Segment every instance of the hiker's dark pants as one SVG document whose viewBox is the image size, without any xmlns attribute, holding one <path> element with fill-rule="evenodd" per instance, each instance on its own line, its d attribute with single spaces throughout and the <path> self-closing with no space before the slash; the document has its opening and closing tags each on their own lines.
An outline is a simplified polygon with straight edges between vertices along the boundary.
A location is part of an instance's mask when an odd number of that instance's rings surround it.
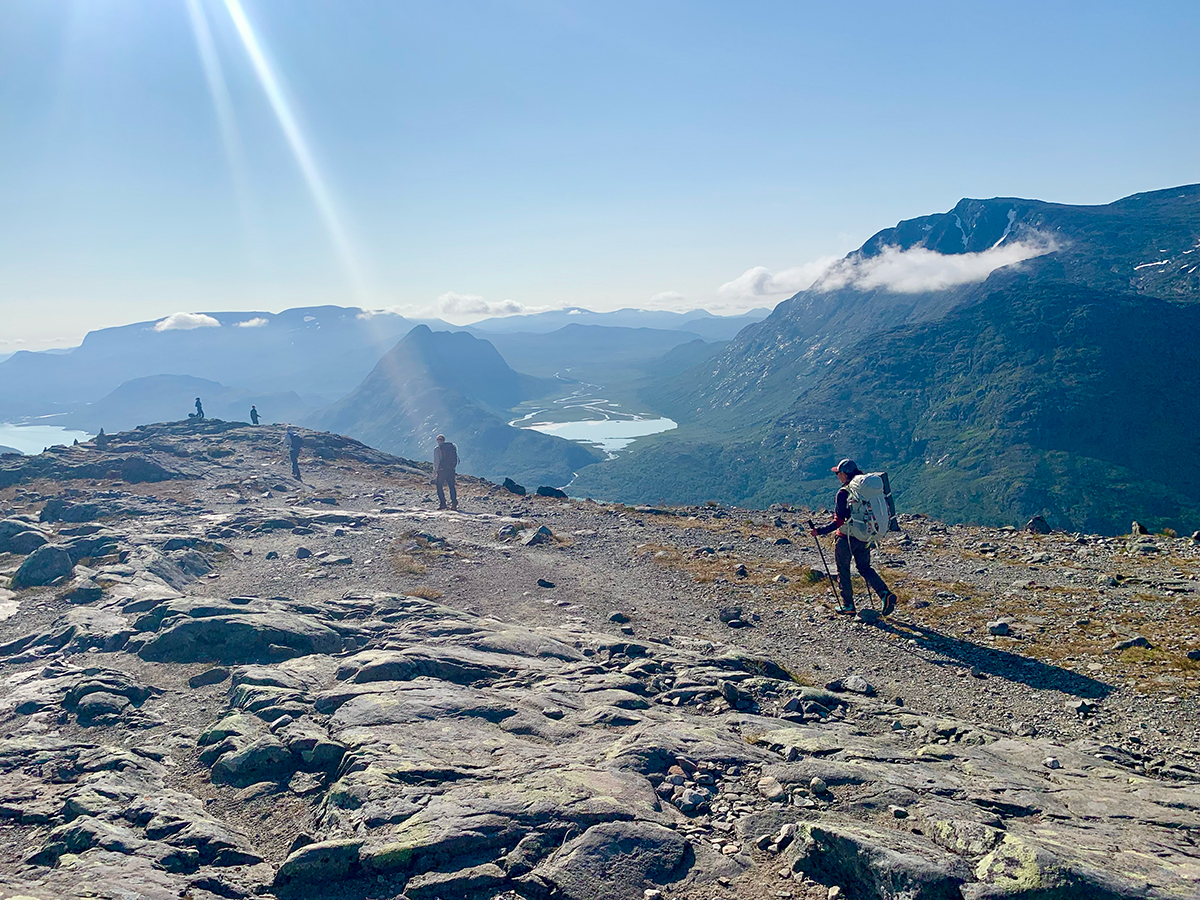
<svg viewBox="0 0 1200 900">
<path fill-rule="evenodd" d="M 292 450 L 290 453 L 290 458 L 293 477 L 300 479 L 301 475 L 298 463 L 299 450 Z"/>
<path fill-rule="evenodd" d="M 456 507 L 457 505 L 455 475 L 454 469 L 447 472 L 437 472 L 435 476 L 435 483 L 439 500 L 439 504 L 442 508 L 446 507 L 446 500 L 444 488 L 448 486 L 451 504 Z"/>
<path fill-rule="evenodd" d="M 855 538 L 839 533 L 835 545 L 835 559 L 843 605 L 853 606 L 853 596 L 851 580 L 850 563 L 852 557 L 858 571 L 872 590 L 882 598 L 888 591 L 887 585 L 870 565 L 870 546 Z"/>
</svg>

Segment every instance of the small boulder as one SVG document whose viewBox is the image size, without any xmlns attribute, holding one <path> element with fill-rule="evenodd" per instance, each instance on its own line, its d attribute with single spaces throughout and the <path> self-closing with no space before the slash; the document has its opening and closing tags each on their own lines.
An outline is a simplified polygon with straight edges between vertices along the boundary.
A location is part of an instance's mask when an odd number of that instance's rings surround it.
<svg viewBox="0 0 1200 900">
<path fill-rule="evenodd" d="M 537 586 L 544 588 L 553 588 L 556 586 L 555 583 L 543 578 L 539 578 L 537 581 Z"/>
<path fill-rule="evenodd" d="M 536 546 L 554 542 L 554 536 L 552 531 L 547 526 L 542 525 L 525 536 L 521 542 L 524 546 Z"/>
<path fill-rule="evenodd" d="M 295 549 L 295 559 L 306 559 L 312 556 L 312 552 L 308 547 L 300 546 Z"/>
<path fill-rule="evenodd" d="M 826 685 L 826 689 L 837 692 L 848 692 L 860 694 L 866 696 L 873 696 L 876 692 L 876 688 L 860 675 L 854 674 L 842 679 L 836 680 Z"/>
<path fill-rule="evenodd" d="M 719 614 L 720 621 L 727 624 L 733 621 L 743 619 L 743 609 L 739 606 L 728 606 L 720 609 Z"/>
<path fill-rule="evenodd" d="M 274 550 L 270 550 L 265 554 L 265 559 L 270 560 L 276 560 L 280 558 L 280 556 L 278 552 Z"/>
<path fill-rule="evenodd" d="M 1153 649 L 1153 646 L 1149 640 L 1143 636 L 1138 635 L 1132 638 L 1117 643 L 1113 648 L 1115 652 L 1121 652 L 1130 649 L 1138 648 L 1143 649 Z"/>
<path fill-rule="evenodd" d="M 89 577 L 77 577 L 59 594 L 59 598 L 75 604 L 84 604 L 93 602 L 100 599 L 103 595 L 104 588 Z"/>
<path fill-rule="evenodd" d="M 1082 716 L 1087 716 L 1095 712 L 1097 705 L 1085 699 L 1078 699 L 1080 700 L 1070 701 L 1065 704 L 1066 711 Z"/>
<path fill-rule="evenodd" d="M 773 777 L 766 776 L 758 780 L 757 786 L 759 793 L 766 799 L 773 802 L 780 802 L 786 798 L 786 791 L 779 781 Z"/>
<path fill-rule="evenodd" d="M 1040 515 L 1034 515 L 1026 524 L 1024 530 L 1027 532 L 1045 535 L 1050 533 L 1051 529 L 1044 517 Z"/>
<path fill-rule="evenodd" d="M 49 543 L 45 535 L 39 531 L 29 530 L 14 535 L 7 540 L 8 551 L 15 554 L 26 555 Z"/>
<path fill-rule="evenodd" d="M 1145 526 L 1135 520 L 1131 523 L 1131 534 L 1136 536 L 1139 535 L 1147 535 L 1149 532 Z"/>
<path fill-rule="evenodd" d="M 536 491 L 536 495 L 550 498 L 563 499 L 567 499 L 568 495 L 560 489 L 548 486 L 539 486 Z"/>
<path fill-rule="evenodd" d="M 130 700 L 125 696 L 104 691 L 93 691 L 80 699 L 76 705 L 75 712 L 81 724 L 88 724 L 102 719 L 115 718 L 131 705 Z"/>
<path fill-rule="evenodd" d="M 608 621 L 615 624 L 624 624 L 630 622 L 630 617 L 624 613 L 619 611 L 614 611 L 609 614 Z"/>
<path fill-rule="evenodd" d="M 14 575 L 10 584 L 15 590 L 48 585 L 72 573 L 74 564 L 68 551 L 59 545 L 48 544 L 39 548 L 29 555 Z"/>
<path fill-rule="evenodd" d="M 1003 618 L 987 623 L 988 632 L 995 636 L 1007 636 L 1010 632 L 1010 620 Z"/>
<path fill-rule="evenodd" d="M 217 784 L 230 784 L 236 786 L 244 786 L 263 781 L 276 781 L 285 776 L 289 777 L 295 769 L 295 760 L 291 752 L 274 736 L 264 735 L 241 749 L 222 755 L 212 767 L 212 783 Z"/>
<path fill-rule="evenodd" d="M 505 478 L 502 484 L 503 488 L 513 494 L 524 496 L 527 492 L 523 486 L 517 483 L 510 478 Z"/>
<path fill-rule="evenodd" d="M 230 673 L 229 669 L 220 666 L 216 666 L 208 669 L 189 678 L 189 687 L 196 688 L 220 683 L 229 677 Z"/>
</svg>

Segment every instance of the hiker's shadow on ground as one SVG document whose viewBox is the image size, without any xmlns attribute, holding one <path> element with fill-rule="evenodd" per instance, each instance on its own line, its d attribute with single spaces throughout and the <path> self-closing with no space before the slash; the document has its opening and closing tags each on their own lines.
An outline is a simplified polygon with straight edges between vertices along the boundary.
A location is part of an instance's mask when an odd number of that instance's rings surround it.
<svg viewBox="0 0 1200 900">
<path fill-rule="evenodd" d="M 950 659 L 934 659 L 929 661 L 936 665 L 949 665 L 960 664 L 973 667 L 985 675 L 1003 678 L 1009 681 L 1025 684 L 1033 688 L 1055 690 L 1081 698 L 1098 699 L 1105 697 L 1114 690 L 1113 686 L 1077 673 L 1003 650 L 983 646 L 964 640 L 943 634 L 933 629 L 909 622 L 881 622 L 882 627 L 904 637 L 910 638 L 926 649 L 934 651 Z"/>
</svg>

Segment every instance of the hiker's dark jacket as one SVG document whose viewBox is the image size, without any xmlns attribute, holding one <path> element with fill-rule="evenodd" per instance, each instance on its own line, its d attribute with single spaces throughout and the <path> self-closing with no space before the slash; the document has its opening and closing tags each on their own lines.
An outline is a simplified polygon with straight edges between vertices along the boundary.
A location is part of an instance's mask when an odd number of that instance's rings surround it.
<svg viewBox="0 0 1200 900">
<path fill-rule="evenodd" d="M 850 518 L 849 507 L 849 494 L 847 486 L 842 486 L 837 493 L 835 501 L 835 513 L 833 521 L 816 529 L 817 533 L 821 535 L 826 535 L 838 529 Z"/>
<path fill-rule="evenodd" d="M 447 441 L 435 447 L 433 460 L 435 473 L 451 474 L 455 471 L 458 460 L 456 446 L 451 442 Z"/>
</svg>

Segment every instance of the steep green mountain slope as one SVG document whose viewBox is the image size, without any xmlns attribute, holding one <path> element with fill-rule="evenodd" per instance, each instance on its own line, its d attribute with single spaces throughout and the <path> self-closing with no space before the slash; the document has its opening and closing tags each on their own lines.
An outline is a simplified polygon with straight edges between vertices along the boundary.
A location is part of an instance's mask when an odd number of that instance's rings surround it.
<svg viewBox="0 0 1200 900">
<path fill-rule="evenodd" d="M 1053 281 L 1166 298 L 1200 298 L 1200 184 L 1131 196 L 1104 206 L 1073 206 L 1018 199 L 963 200 L 947 213 L 907 220 L 874 235 L 817 284 L 778 305 L 768 318 L 743 330 L 717 359 L 665 382 L 646 398 L 664 413 L 681 422 L 701 421 L 706 429 L 727 433 L 765 424 L 784 411 L 799 393 L 823 377 L 830 363 L 864 335 L 910 323 L 935 320 L 1003 283 Z M 917 290 L 921 283 L 879 284 L 887 269 L 871 269 L 889 250 L 924 251 L 956 257 L 1021 246 L 1048 249 L 1043 254 L 997 270 L 988 278 L 942 287 Z"/>
<path fill-rule="evenodd" d="M 461 471 L 501 481 L 505 476 L 535 484 L 565 485 L 575 471 L 601 458 L 598 453 L 577 443 L 508 425 L 503 412 L 525 399 L 546 392 L 548 382 L 512 371 L 490 343 L 463 332 L 434 332 L 424 325 L 413 329 L 377 363 L 361 384 L 343 399 L 310 418 L 305 424 L 354 437 L 380 450 L 415 459 L 431 459 L 435 436 L 441 432 L 457 444 Z"/>
<path fill-rule="evenodd" d="M 587 469 L 573 490 L 630 500 L 726 501 L 761 505 L 781 501 L 828 504 L 836 486 L 828 470 L 832 460 L 851 454 L 866 468 L 890 470 L 901 507 L 964 522 L 1020 522 L 1043 513 L 1053 526 L 1107 532 L 1125 531 L 1131 516 L 1154 527 L 1200 528 L 1200 472 L 1189 462 L 1200 458 L 1200 430 L 1192 426 L 1200 414 L 1200 305 L 1050 284 L 1003 288 L 937 322 L 894 329 L 859 345 L 816 387 L 805 394 L 757 440 L 717 442 L 659 440 L 630 452 L 621 480 L 604 481 L 605 466 Z"/>
<path fill-rule="evenodd" d="M 719 356 L 647 390 L 662 411 L 685 423 L 679 430 L 641 441 L 628 453 L 582 472 L 572 492 L 632 501 L 767 503 L 786 500 L 828 502 L 834 485 L 827 469 L 840 456 L 853 455 L 866 465 L 891 468 L 902 504 L 955 521 L 1014 522 L 1042 512 L 1057 526 L 1113 531 L 1126 529 L 1129 516 L 1177 527 L 1200 528 L 1200 493 L 1192 476 L 1175 472 L 1198 457 L 1195 434 L 1200 304 L 1200 186 L 1138 195 L 1105 207 L 1066 207 L 1029 201 L 964 201 L 951 213 L 905 222 L 870 239 L 846 264 L 860 266 L 889 247 L 970 253 L 1016 241 L 1050 240 L 1058 249 L 992 273 L 984 282 L 919 293 L 853 283 L 831 290 L 811 289 L 780 305 L 769 319 L 741 333 Z"/>
</svg>

